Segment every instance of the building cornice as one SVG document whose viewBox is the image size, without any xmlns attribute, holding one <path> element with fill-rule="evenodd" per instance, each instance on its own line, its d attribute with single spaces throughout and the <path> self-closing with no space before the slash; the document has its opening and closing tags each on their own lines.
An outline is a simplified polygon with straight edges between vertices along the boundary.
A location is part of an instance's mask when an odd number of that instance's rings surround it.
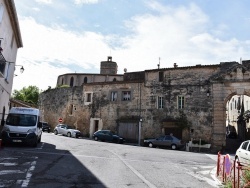
<svg viewBox="0 0 250 188">
<path fill-rule="evenodd" d="M 16 10 L 14 2 L 14 0 L 4 0 L 9 16 L 10 20 L 13 30 L 17 43 L 17 47 L 19 48 L 23 47 L 23 45 L 21 35 L 18 19 Z"/>
</svg>

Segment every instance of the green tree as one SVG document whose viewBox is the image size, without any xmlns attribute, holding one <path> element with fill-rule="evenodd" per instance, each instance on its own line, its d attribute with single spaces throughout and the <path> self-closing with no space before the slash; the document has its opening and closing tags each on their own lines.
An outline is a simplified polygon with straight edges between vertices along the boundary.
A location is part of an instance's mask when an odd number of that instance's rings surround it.
<svg viewBox="0 0 250 188">
<path fill-rule="evenodd" d="M 20 90 L 14 90 L 12 96 L 12 98 L 29 103 L 36 105 L 38 104 L 39 90 L 39 88 L 35 86 L 29 86 L 27 87 L 28 88 L 24 87 Z"/>
</svg>

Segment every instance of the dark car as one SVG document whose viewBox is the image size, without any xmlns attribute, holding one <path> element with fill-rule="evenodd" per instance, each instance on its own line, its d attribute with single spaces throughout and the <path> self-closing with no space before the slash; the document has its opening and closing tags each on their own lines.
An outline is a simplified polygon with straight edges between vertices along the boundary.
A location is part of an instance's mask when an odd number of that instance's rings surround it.
<svg viewBox="0 0 250 188">
<path fill-rule="evenodd" d="M 45 132 L 46 130 L 46 132 L 50 133 L 51 129 L 50 125 L 46 122 L 41 122 L 42 124 L 42 131 Z"/>
<path fill-rule="evenodd" d="M 174 150 L 176 149 L 180 149 L 184 147 L 185 145 L 181 140 L 172 135 L 164 135 L 157 138 L 151 139 L 145 139 L 144 141 L 144 145 L 151 147 L 168 147 Z"/>
<path fill-rule="evenodd" d="M 100 131 L 96 131 L 93 135 L 93 139 L 96 141 L 100 140 L 103 141 L 109 142 L 120 143 L 124 143 L 125 141 L 125 139 L 113 133 L 112 131 L 108 130 L 98 130 Z"/>
</svg>

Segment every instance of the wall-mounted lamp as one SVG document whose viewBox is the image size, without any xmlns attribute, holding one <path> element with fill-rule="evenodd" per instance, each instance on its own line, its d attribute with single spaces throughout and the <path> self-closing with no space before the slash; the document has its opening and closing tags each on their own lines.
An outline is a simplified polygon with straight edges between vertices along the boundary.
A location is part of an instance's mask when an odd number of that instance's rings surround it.
<svg viewBox="0 0 250 188">
<path fill-rule="evenodd" d="M 210 90 L 208 88 L 206 95 L 207 93 L 207 97 L 211 96 L 210 95 Z"/>
<path fill-rule="evenodd" d="M 24 67 L 21 65 L 13 65 L 16 66 L 20 66 L 21 68 L 20 67 L 20 72 L 23 73 L 24 71 Z M 10 62 L 6 61 L 6 63 L 10 64 L 8 65 L 12 64 L 15 64 L 15 62 Z"/>
<path fill-rule="evenodd" d="M 20 71 L 22 74 L 24 71 L 24 67 L 21 65 L 14 65 L 17 66 L 21 66 Z"/>
</svg>

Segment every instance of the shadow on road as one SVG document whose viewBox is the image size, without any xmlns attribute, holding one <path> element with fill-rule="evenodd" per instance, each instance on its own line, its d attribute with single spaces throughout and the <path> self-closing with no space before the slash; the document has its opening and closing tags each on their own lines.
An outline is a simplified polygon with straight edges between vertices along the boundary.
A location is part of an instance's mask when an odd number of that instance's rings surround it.
<svg viewBox="0 0 250 188">
<path fill-rule="evenodd" d="M 8 145 L 0 149 L 0 187 L 33 187 L 40 188 L 49 187 L 57 188 L 71 187 L 69 188 L 78 187 L 90 187 L 105 188 L 106 186 L 88 169 L 73 155 L 69 151 L 65 150 L 60 150 L 56 149 L 55 145 L 50 144 L 41 142 L 37 148 L 33 148 L 26 146 L 18 144 L 12 145 Z"/>
</svg>

